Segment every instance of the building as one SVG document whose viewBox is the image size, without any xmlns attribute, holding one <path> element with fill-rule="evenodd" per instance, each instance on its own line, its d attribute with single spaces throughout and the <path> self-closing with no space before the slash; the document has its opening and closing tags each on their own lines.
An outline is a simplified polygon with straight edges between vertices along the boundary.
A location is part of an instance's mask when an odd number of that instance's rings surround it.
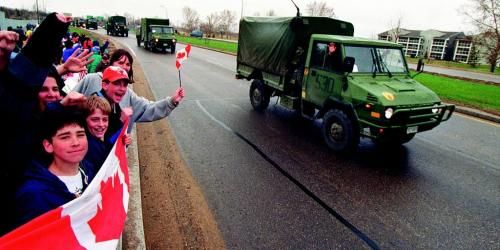
<svg viewBox="0 0 500 250">
<path fill-rule="evenodd" d="M 469 60 L 470 52 L 472 48 L 472 39 L 468 37 L 462 32 L 446 32 L 435 30 L 411 30 L 401 29 L 398 36 L 394 30 L 386 31 L 378 35 L 379 40 L 395 41 L 403 46 L 403 50 L 406 56 L 428 58 L 440 60 L 457 61 L 466 63 Z"/>
</svg>

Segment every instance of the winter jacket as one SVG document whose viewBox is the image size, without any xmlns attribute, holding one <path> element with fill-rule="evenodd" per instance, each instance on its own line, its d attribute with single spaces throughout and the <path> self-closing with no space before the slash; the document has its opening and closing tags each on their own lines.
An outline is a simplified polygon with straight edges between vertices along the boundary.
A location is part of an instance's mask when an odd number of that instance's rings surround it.
<svg viewBox="0 0 500 250">
<path fill-rule="evenodd" d="M 87 69 L 88 69 L 88 73 L 94 73 L 96 72 L 96 68 L 99 63 L 100 63 L 102 59 L 101 55 L 97 54 L 93 54 L 89 59 L 89 60 L 91 59 L 95 60 L 92 63 L 88 64 Z"/>
<path fill-rule="evenodd" d="M 49 171 L 47 167 L 36 161 L 32 161 L 32 163 L 25 173 L 25 181 L 15 193 L 14 200 L 14 205 L 15 209 L 14 214 L 14 226 L 18 227 L 43 214 L 51 210 L 67 203 L 76 198 L 76 195 L 70 192 L 62 181 L 56 176 Z M 80 162 L 80 166 L 84 172 L 88 179 L 87 183 L 89 184 L 95 176 L 96 172 L 93 166 L 85 160 Z M 84 191 L 87 186 L 84 181 Z"/>
<path fill-rule="evenodd" d="M 155 102 L 151 101 L 139 96 L 130 88 L 129 87 L 119 104 L 120 108 L 132 107 L 133 113 L 129 123 L 128 132 L 130 133 L 135 122 L 147 122 L 159 120 L 169 115 L 176 106 L 172 103 L 171 96 Z M 102 88 L 102 72 L 97 72 L 99 73 L 87 74 L 73 90 L 87 96 L 89 96 L 96 92 L 100 91 Z"/>
<path fill-rule="evenodd" d="M 82 45 L 78 44 L 76 45 L 71 48 L 66 48 L 63 50 L 62 59 L 63 63 L 66 62 L 67 59 L 73 54 L 75 50 L 78 50 L 82 47 L 80 46 Z"/>
<path fill-rule="evenodd" d="M 110 152 L 113 146 L 114 145 L 107 141 L 102 141 L 97 138 L 89 133 L 87 133 L 88 149 L 88 151 L 84 159 L 91 163 L 94 167 L 95 165 L 96 170 L 100 169 Z"/>
</svg>

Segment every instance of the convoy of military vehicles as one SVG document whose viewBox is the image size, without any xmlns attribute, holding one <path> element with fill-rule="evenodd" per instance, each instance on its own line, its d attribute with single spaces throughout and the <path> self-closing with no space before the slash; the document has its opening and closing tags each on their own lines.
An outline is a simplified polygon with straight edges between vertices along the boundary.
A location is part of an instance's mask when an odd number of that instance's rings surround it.
<svg viewBox="0 0 500 250">
<path fill-rule="evenodd" d="M 261 112 L 267 108 L 271 97 L 279 97 L 279 104 L 286 108 L 296 110 L 304 117 L 311 119 L 322 119 L 322 137 L 327 146 L 336 152 L 353 152 L 357 147 L 361 137 L 370 138 L 373 142 L 383 145 L 398 145 L 410 141 L 417 133 L 429 130 L 450 118 L 455 109 L 454 105 L 443 104 L 436 94 L 413 79 L 408 68 L 401 45 L 392 42 L 352 37 L 355 29 L 351 23 L 326 17 L 305 17 L 297 15 L 296 17 L 242 17 L 239 26 L 236 78 L 252 80 L 249 92 L 250 102 L 254 109 Z M 142 18 L 141 24 L 136 30 L 137 47 L 143 45 L 145 49 L 175 52 L 177 42 L 168 19 Z M 126 18 L 122 16 L 111 16 L 106 23 L 107 35 L 128 36 L 128 30 Z M 87 28 L 98 26 L 92 19 L 86 19 Z"/>
</svg>

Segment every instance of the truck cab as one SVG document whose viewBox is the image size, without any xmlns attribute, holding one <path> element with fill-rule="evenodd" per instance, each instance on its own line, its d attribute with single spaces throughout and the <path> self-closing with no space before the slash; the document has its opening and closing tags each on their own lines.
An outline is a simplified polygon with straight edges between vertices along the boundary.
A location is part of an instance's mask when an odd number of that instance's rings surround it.
<svg viewBox="0 0 500 250">
<path fill-rule="evenodd" d="M 109 35 L 118 36 L 123 36 L 128 37 L 128 29 L 126 19 L 124 16 L 110 16 L 106 25 L 107 34 Z"/>
<path fill-rule="evenodd" d="M 317 116 L 323 117 L 324 123 L 323 133 L 325 141 L 329 146 L 343 150 L 357 145 L 360 136 L 371 138 L 374 142 L 384 144 L 399 144 L 408 142 L 419 132 L 430 130 L 444 121 L 449 119 L 454 109 L 454 105 L 444 105 L 435 93 L 411 78 L 401 45 L 389 42 L 344 36 L 312 34 L 305 65 L 301 96 L 302 106 L 314 107 L 318 112 Z"/>
</svg>

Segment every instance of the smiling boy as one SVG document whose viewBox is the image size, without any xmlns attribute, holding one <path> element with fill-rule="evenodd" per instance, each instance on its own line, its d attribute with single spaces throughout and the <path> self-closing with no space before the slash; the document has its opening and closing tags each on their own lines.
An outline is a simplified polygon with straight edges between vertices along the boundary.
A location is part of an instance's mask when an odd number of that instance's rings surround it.
<svg viewBox="0 0 500 250">
<path fill-rule="evenodd" d="M 60 206 L 68 202 L 81 195 L 93 178 L 96 172 L 93 166 L 88 161 L 83 160 L 88 150 L 88 144 L 85 129 L 85 119 L 82 113 L 73 109 L 64 108 L 60 110 L 46 111 L 43 115 L 41 125 L 42 130 L 41 134 L 43 140 L 42 145 L 45 152 L 51 156 L 52 159 L 49 165 L 44 165 L 37 161 L 33 161 L 30 168 L 25 172 L 25 181 L 20 187 L 15 194 L 15 226 L 19 226 L 42 214 Z"/>
</svg>

